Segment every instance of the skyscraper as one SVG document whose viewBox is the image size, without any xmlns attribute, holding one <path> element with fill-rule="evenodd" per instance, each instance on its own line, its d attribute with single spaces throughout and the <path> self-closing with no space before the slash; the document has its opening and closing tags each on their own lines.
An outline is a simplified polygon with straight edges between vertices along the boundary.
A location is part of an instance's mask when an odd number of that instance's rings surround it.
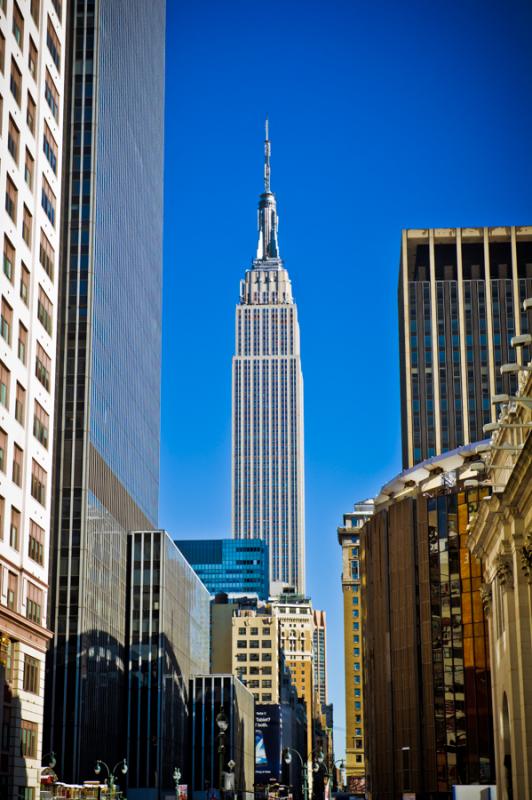
<svg viewBox="0 0 532 800">
<path fill-rule="evenodd" d="M 522 306 L 524 299 L 532 295 L 532 227 L 511 227 L 414 230 L 403 230 L 399 287 L 399 307 L 403 452 L 403 467 L 410 467 L 424 459 L 484 438 L 483 425 L 495 421 L 496 408 L 491 404 L 491 395 L 515 390 L 515 376 L 499 374 L 501 365 L 517 359 L 526 364 L 530 356 L 530 348 L 522 348 L 515 353 L 510 346 L 510 338 L 528 333 L 528 320 Z"/>
<path fill-rule="evenodd" d="M 52 462 L 52 429 L 54 418 L 54 377 L 56 365 L 58 262 L 61 211 L 59 202 L 62 168 L 62 131 L 66 3 L 59 0 L 5 1 L 0 3 L 0 189 L 2 196 L 0 239 L 3 255 L 0 276 L 0 724 L 0 797 L 33 797 L 39 792 L 43 725 L 45 652 L 52 634 L 46 629 Z"/>
<path fill-rule="evenodd" d="M 161 328 L 163 142 L 165 19 L 165 0 L 75 0 L 69 6 L 64 147 L 64 192 L 57 403 L 55 434 L 55 475 L 52 528 L 50 626 L 55 635 L 49 655 L 46 692 L 47 748 L 58 753 L 58 772 L 65 781 L 91 777 L 95 758 L 114 763 L 125 756 L 125 632 L 127 531 L 155 528 L 158 510 Z"/>
<path fill-rule="evenodd" d="M 240 302 L 236 310 L 236 342 L 233 363 L 232 454 L 232 532 L 236 539 L 261 538 L 269 544 L 271 591 L 278 594 L 285 586 L 304 593 L 305 585 L 304 472 L 303 435 L 303 390 L 298 319 L 289 277 L 279 253 L 276 198 L 270 189 L 270 142 L 266 123 L 264 191 L 260 196 L 258 211 L 258 244 L 256 257 L 241 283 Z"/>
</svg>

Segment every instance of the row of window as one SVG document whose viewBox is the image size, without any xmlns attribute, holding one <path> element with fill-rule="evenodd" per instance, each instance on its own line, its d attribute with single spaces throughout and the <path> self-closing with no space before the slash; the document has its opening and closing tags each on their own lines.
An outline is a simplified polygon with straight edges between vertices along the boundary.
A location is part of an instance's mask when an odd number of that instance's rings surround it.
<svg viewBox="0 0 532 800">
<path fill-rule="evenodd" d="M 41 445 L 48 449 L 49 431 L 49 415 L 39 403 L 36 399 L 34 405 L 33 433 Z M 15 410 L 15 420 L 24 428 L 26 397 L 26 392 L 20 383 L 17 382 Z M 7 432 L 0 428 L 0 472 L 6 473 L 7 457 Z M 13 447 L 17 448 L 16 443 Z"/>
</svg>

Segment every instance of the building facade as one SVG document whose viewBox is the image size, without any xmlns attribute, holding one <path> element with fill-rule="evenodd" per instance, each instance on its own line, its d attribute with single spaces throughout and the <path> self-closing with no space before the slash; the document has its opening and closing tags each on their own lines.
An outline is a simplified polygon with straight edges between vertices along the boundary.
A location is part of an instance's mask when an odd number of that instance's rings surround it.
<svg viewBox="0 0 532 800">
<path fill-rule="evenodd" d="M 342 549 L 342 579 L 344 638 L 345 699 L 346 703 L 346 759 L 345 763 L 346 779 L 353 790 L 364 791 L 365 781 L 364 689 L 364 653 L 362 629 L 362 605 L 360 563 L 360 528 L 373 515 L 374 505 L 372 499 L 355 505 L 352 512 L 344 514 L 342 526 L 337 529 L 339 543 Z"/>
<path fill-rule="evenodd" d="M 271 594 L 277 594 L 287 586 L 304 593 L 305 580 L 304 456 L 303 449 L 303 387 L 297 307 L 293 300 L 290 279 L 280 256 L 277 235 L 278 221 L 275 195 L 270 191 L 270 143 L 266 129 L 264 191 L 259 200 L 259 239 L 256 258 L 241 283 L 240 302 L 236 310 L 236 340 L 232 371 L 232 535 L 238 539 L 260 538 L 267 542 L 269 549 Z"/>
<path fill-rule="evenodd" d="M 45 656 L 50 637 L 46 621 L 52 487 L 52 434 L 54 422 L 54 387 L 58 317 L 59 240 L 62 221 L 60 202 L 62 171 L 62 128 L 64 101 L 66 3 L 56 0 L 4 0 L 0 5 L 0 184 L 3 200 L 0 218 L 0 238 L 3 254 L 0 284 L 0 722 L 2 733 L 0 744 L 0 797 L 35 798 L 39 790 L 42 751 Z"/>
<path fill-rule="evenodd" d="M 257 703 L 268 704 L 281 702 L 280 666 L 281 662 L 279 621 L 277 611 L 272 603 L 258 605 L 254 608 L 238 607 L 234 609 L 232 619 L 232 673 L 240 678 L 254 695 Z"/>
<path fill-rule="evenodd" d="M 483 425 L 495 421 L 495 412 L 490 396 L 515 389 L 515 376 L 499 374 L 500 366 L 514 358 L 510 345 L 510 338 L 528 333 L 528 318 L 522 307 L 523 300 L 532 295 L 532 227 L 510 227 L 414 230 L 404 230 L 402 236 L 399 301 L 403 467 L 407 468 L 425 459 L 465 444 L 481 440 Z M 526 362 L 531 357 L 530 348 L 523 348 L 516 356 Z"/>
<path fill-rule="evenodd" d="M 227 539 L 214 539 L 212 540 L 180 540 L 175 543 L 212 595 L 220 593 L 240 593 L 247 594 L 254 593 L 262 600 L 267 600 L 269 593 L 269 568 L 268 547 L 265 541 L 258 539 L 241 540 Z"/>
<path fill-rule="evenodd" d="M 474 556 L 482 559 L 482 582 L 480 590 L 489 625 L 490 654 L 495 752 L 498 795 L 502 800 L 510 800 L 532 796 L 532 469 L 532 361 L 521 375 L 517 394 L 518 400 L 503 406 L 490 446 L 482 455 L 487 468 L 484 474 L 494 487 L 492 495 L 483 500 L 469 530 L 468 544 Z"/>
<path fill-rule="evenodd" d="M 319 702 L 323 705 L 328 704 L 327 673 L 327 638 L 326 615 L 326 611 L 313 610 L 313 643 L 314 679 L 314 690 Z"/>
<path fill-rule="evenodd" d="M 394 478 L 375 499 L 375 513 L 360 530 L 362 597 L 364 612 L 364 639 L 366 772 L 368 797 L 391 798 L 407 792 L 450 799 L 454 784 L 495 784 L 487 623 L 480 597 L 482 563 L 467 550 L 468 527 L 490 487 L 478 485 L 476 467 L 483 444 L 468 446 L 424 462 Z"/>
<path fill-rule="evenodd" d="M 173 770 L 179 763 L 184 783 L 190 780 L 187 770 L 190 760 L 189 735 L 189 682 L 194 675 L 209 671 L 210 595 L 166 531 L 130 532 L 128 540 L 127 673 L 128 677 L 127 752 L 128 772 L 127 776 L 128 798 L 161 798 L 173 790 Z"/>
<path fill-rule="evenodd" d="M 56 751 L 61 779 L 75 782 L 92 777 L 95 758 L 116 762 L 126 754 L 125 659 L 127 531 L 154 528 L 157 523 L 159 452 L 162 253 L 162 220 L 165 2 L 156 0 L 148 5 L 137 0 L 74 0 L 69 6 L 67 41 L 62 248 L 55 441 L 49 624 L 55 635 L 48 659 L 46 693 L 46 749 Z"/>
<path fill-rule="evenodd" d="M 190 787 L 189 796 L 195 800 L 203 800 L 221 795 L 220 789 L 233 793 L 243 800 L 253 800 L 255 773 L 255 702 L 253 694 L 233 675 L 212 674 L 195 676 L 190 683 L 190 738 L 192 750 Z M 221 713 L 225 721 L 225 730 L 216 723 Z M 209 790 L 217 790 L 217 796 Z"/>
<path fill-rule="evenodd" d="M 279 622 L 280 647 L 284 656 L 284 663 L 290 671 L 291 677 L 299 698 L 305 703 L 307 722 L 307 753 L 301 755 L 308 755 L 310 761 L 314 747 L 312 722 L 317 711 L 314 705 L 314 657 L 313 636 L 314 632 L 313 611 L 311 600 L 304 596 L 288 593 L 279 596 L 276 604 Z"/>
</svg>

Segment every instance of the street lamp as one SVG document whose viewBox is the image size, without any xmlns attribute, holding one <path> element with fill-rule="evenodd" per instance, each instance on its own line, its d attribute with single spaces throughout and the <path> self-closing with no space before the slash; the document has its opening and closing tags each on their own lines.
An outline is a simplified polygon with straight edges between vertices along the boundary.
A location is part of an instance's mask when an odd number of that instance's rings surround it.
<svg viewBox="0 0 532 800">
<path fill-rule="evenodd" d="M 179 782 L 181 777 L 181 773 L 178 767 L 175 767 L 173 773 L 173 778 L 175 786 L 176 800 L 178 800 L 179 796 Z"/>
<path fill-rule="evenodd" d="M 301 764 L 303 779 L 303 800 L 308 800 L 308 768 L 307 763 L 309 759 L 313 757 L 314 753 L 310 754 L 304 762 L 302 755 L 295 748 L 288 747 L 283 750 L 283 760 L 288 766 L 292 761 L 292 753 L 297 755 Z M 324 760 L 324 754 L 320 750 L 316 756 L 316 760 L 313 764 L 312 768 L 314 772 L 318 771 Z"/>
<path fill-rule="evenodd" d="M 125 758 L 115 764 L 115 765 L 111 771 L 109 767 L 106 763 L 101 760 L 97 760 L 94 769 L 96 775 L 100 774 L 103 766 L 107 771 L 107 781 L 109 789 L 109 795 L 112 796 L 114 792 L 115 778 L 115 772 L 120 766 L 120 771 L 125 775 L 129 769 Z"/>
<path fill-rule="evenodd" d="M 222 795 L 222 782 L 223 760 L 225 745 L 225 734 L 228 728 L 228 720 L 222 706 L 220 706 L 220 710 L 215 719 L 219 732 L 218 736 L 219 770 L 219 784 L 220 798 Z"/>
<path fill-rule="evenodd" d="M 41 760 L 44 765 L 44 763 L 46 758 L 49 756 L 49 758 L 48 762 L 46 766 L 49 766 L 52 770 L 56 765 L 57 761 L 56 760 L 56 755 L 54 751 L 50 751 L 52 752 L 43 755 Z"/>
</svg>

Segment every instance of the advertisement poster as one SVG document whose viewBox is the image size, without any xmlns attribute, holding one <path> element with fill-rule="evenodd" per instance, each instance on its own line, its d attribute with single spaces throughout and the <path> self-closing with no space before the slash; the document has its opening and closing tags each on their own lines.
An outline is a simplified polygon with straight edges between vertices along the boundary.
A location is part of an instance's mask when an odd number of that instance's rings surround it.
<svg viewBox="0 0 532 800">
<path fill-rule="evenodd" d="M 276 704 L 255 706 L 255 752 L 256 756 L 255 773 L 255 783 L 263 785 L 268 784 L 271 779 L 281 780 L 281 740 L 282 727 L 280 706 Z"/>
</svg>

